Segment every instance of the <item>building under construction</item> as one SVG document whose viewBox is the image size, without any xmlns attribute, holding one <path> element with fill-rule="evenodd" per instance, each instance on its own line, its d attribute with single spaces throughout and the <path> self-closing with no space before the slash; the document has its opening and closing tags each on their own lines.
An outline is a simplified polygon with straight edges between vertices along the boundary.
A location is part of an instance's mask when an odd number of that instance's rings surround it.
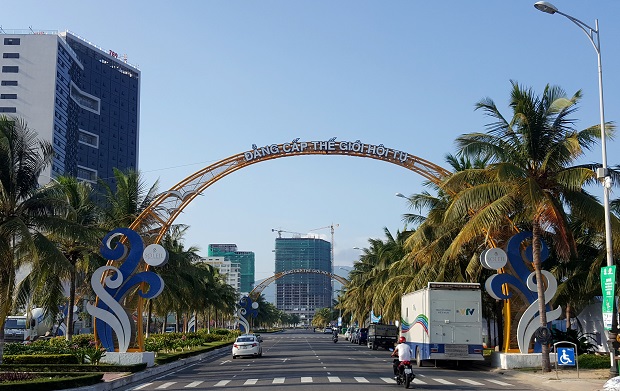
<svg viewBox="0 0 620 391">
<path fill-rule="evenodd" d="M 299 315 L 303 324 L 310 324 L 316 310 L 332 306 L 332 293 L 331 278 L 327 275 L 315 273 L 294 273 L 283 277 L 275 281 L 276 287 L 276 307 L 287 313 Z M 280 237 L 275 239 L 275 273 L 298 269 L 312 269 L 332 273 L 331 244 L 327 241 L 317 238 L 305 237 L 284 238 Z"/>
</svg>

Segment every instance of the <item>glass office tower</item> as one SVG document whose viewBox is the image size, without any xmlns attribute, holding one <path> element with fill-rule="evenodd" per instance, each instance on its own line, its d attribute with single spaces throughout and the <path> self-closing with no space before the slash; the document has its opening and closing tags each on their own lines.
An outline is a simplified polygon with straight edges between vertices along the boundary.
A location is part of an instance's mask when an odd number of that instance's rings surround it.
<svg viewBox="0 0 620 391">
<path fill-rule="evenodd" d="M 10 31 L 0 29 L 0 48 L 2 52 L 0 80 L 0 114 L 23 119 L 29 127 L 37 132 L 40 138 L 51 142 L 55 153 L 52 164 L 38 181 L 42 184 L 48 183 L 51 178 L 61 175 L 75 176 L 81 180 L 95 183 L 101 178 L 114 188 L 113 169 L 138 169 L 140 71 L 110 50 L 106 51 L 72 33 L 67 32 L 22 30 Z"/>
</svg>

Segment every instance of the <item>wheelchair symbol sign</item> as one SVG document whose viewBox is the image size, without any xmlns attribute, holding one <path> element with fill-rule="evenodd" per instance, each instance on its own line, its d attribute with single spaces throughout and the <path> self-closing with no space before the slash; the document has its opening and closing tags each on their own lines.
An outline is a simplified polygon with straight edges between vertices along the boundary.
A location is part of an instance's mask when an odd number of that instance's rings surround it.
<svg viewBox="0 0 620 391">
<path fill-rule="evenodd" d="M 557 351 L 557 361 L 558 365 L 575 366 L 575 357 L 574 348 L 558 348 Z"/>
</svg>

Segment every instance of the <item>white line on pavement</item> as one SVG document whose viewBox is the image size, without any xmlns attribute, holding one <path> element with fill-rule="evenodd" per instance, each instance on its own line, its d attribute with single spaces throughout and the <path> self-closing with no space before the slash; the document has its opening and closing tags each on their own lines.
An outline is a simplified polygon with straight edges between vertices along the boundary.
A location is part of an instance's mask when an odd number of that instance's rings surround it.
<svg viewBox="0 0 620 391">
<path fill-rule="evenodd" d="M 191 383 L 189 383 L 189 384 L 184 387 L 186 388 L 194 388 L 203 383 L 203 381 L 195 381 Z"/>
<path fill-rule="evenodd" d="M 152 384 L 154 383 L 145 383 L 132 389 L 133 390 L 139 390 L 146 387 L 151 385 Z"/>
<path fill-rule="evenodd" d="M 501 381 L 489 379 L 487 379 L 488 381 L 499 385 L 506 386 L 513 386 L 512 384 L 506 383 Z"/>
<path fill-rule="evenodd" d="M 229 380 L 222 380 L 220 381 L 213 386 L 215 387 L 220 387 L 225 386 L 231 381 Z"/>
<path fill-rule="evenodd" d="M 383 377 L 380 379 L 387 383 L 392 384 L 396 383 L 394 378 L 389 378 Z"/>
<path fill-rule="evenodd" d="M 285 378 L 274 378 L 272 383 L 275 384 L 283 384 L 285 380 Z"/>
<path fill-rule="evenodd" d="M 354 377 L 355 380 L 360 383 L 369 383 L 369 382 L 366 378 L 362 377 Z"/>
<path fill-rule="evenodd" d="M 301 377 L 301 383 L 311 383 L 313 381 L 312 377 Z"/>
<path fill-rule="evenodd" d="M 258 379 L 249 379 L 243 384 L 246 385 L 255 385 L 258 381 Z"/>
<path fill-rule="evenodd" d="M 459 380 L 466 383 L 474 385 L 484 385 L 484 384 L 473 380 L 467 379 L 461 378 L 463 379 L 457 379 Z"/>
<path fill-rule="evenodd" d="M 155 389 L 165 389 L 176 383 L 177 382 L 167 382 L 163 384 L 162 384 Z"/>
<path fill-rule="evenodd" d="M 329 376 L 328 377 L 329 382 L 341 382 L 340 378 L 339 377 Z"/>
<path fill-rule="evenodd" d="M 442 379 L 438 378 L 434 378 L 432 379 L 442 384 L 451 385 L 453 385 L 456 384 L 449 381 Z"/>
</svg>

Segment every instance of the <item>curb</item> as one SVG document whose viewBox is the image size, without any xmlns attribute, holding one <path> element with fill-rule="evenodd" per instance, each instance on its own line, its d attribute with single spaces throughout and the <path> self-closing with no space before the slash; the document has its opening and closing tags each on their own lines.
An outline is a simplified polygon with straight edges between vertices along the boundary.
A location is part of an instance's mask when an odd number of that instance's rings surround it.
<svg viewBox="0 0 620 391">
<path fill-rule="evenodd" d="M 73 391 L 108 391 L 123 387 L 172 370 L 196 362 L 219 355 L 225 350 L 227 351 L 231 348 L 228 345 L 220 348 L 188 358 L 178 360 L 170 363 L 152 367 L 140 372 L 130 374 L 114 380 L 93 385 L 67 389 Z"/>
</svg>

